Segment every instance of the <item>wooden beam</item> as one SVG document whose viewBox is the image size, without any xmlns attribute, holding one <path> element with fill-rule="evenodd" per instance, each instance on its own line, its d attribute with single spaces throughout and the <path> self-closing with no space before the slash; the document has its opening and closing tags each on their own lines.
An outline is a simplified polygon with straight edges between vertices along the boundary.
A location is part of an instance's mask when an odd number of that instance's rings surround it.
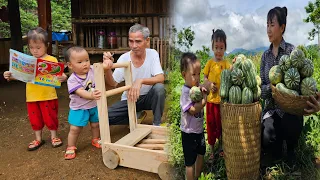
<svg viewBox="0 0 320 180">
<path fill-rule="evenodd" d="M 131 132 L 116 142 L 115 143 L 115 144 L 119 144 L 129 146 L 133 146 L 143 139 L 152 132 L 150 128 L 137 128 Z"/>
<path fill-rule="evenodd" d="M 98 101 L 97 99 L 98 114 L 99 118 L 100 134 L 102 143 L 110 143 L 111 141 L 110 135 L 109 120 L 108 115 L 107 102 L 106 95 L 105 93 L 101 93 L 101 97 Z M 105 92 L 105 85 L 104 72 L 103 65 L 100 63 L 96 63 L 92 66 L 94 66 L 94 72 L 95 88 L 101 91 L 101 92 Z M 103 153 L 105 151 L 104 147 L 103 145 L 102 149 Z"/>
<path fill-rule="evenodd" d="M 19 6 L 19 0 L 8 0 L 9 18 L 10 23 L 11 41 L 11 48 L 20 51 L 22 51 L 23 47 L 22 39 L 21 24 Z"/>
<path fill-rule="evenodd" d="M 52 27 L 51 10 L 51 5 L 50 0 L 37 0 L 38 6 L 38 14 L 39 26 L 43 28 L 43 29 L 47 31 L 48 35 L 48 40 L 49 44 L 47 52 L 48 54 L 52 54 Z"/>
<path fill-rule="evenodd" d="M 98 19 L 72 19 L 72 23 L 79 24 L 83 23 L 85 24 L 89 23 L 93 24 L 98 23 L 137 23 L 139 22 L 139 18 L 136 17 L 136 18 L 121 19 L 117 18 Z"/>
<path fill-rule="evenodd" d="M 129 146 L 117 144 L 113 144 L 109 143 L 104 145 L 106 150 L 107 149 L 111 149 L 115 151 L 120 158 L 119 166 L 120 164 L 120 166 L 132 168 L 155 173 L 158 173 L 158 169 L 161 163 L 166 162 L 168 162 L 168 156 L 165 151 L 158 151 Z M 105 153 L 102 155 L 105 156 Z"/>
<path fill-rule="evenodd" d="M 71 18 L 78 18 L 80 15 L 80 11 L 79 0 L 71 0 Z"/>
<path fill-rule="evenodd" d="M 144 148 L 144 149 L 159 150 L 163 150 L 165 146 L 164 144 L 136 144 L 135 147 Z"/>
</svg>

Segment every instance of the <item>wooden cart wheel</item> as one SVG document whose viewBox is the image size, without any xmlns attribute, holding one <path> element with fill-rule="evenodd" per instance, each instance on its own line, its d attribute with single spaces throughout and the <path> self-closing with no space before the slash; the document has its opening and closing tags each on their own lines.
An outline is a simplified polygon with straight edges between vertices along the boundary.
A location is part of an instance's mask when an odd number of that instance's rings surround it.
<svg viewBox="0 0 320 180">
<path fill-rule="evenodd" d="M 163 180 L 173 180 L 174 175 L 173 172 L 174 174 L 173 167 L 167 162 L 163 162 L 159 165 L 158 169 L 158 173 L 159 177 Z"/>
<path fill-rule="evenodd" d="M 120 161 L 118 154 L 114 151 L 110 149 L 103 155 L 103 160 L 105 165 L 110 169 L 115 169 L 119 164 L 119 159 Z"/>
</svg>

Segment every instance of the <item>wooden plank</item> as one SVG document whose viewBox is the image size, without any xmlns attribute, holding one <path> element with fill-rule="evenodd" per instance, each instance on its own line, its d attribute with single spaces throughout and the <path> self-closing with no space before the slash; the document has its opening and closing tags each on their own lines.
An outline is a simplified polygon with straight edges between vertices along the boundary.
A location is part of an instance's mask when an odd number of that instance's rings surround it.
<svg viewBox="0 0 320 180">
<path fill-rule="evenodd" d="M 153 34 L 154 36 L 158 36 L 159 38 L 159 17 L 157 16 L 155 17 L 153 17 Z"/>
<path fill-rule="evenodd" d="M 126 48 L 112 49 L 98 49 L 94 47 L 90 48 L 85 48 L 89 54 L 103 54 L 103 52 L 107 52 L 107 51 L 111 53 L 118 54 L 122 54 L 127 52 L 130 51 L 130 48 Z"/>
<path fill-rule="evenodd" d="M 104 19 L 106 18 L 96 19 L 72 19 L 72 23 L 79 24 L 89 24 L 106 23 L 137 23 L 139 22 L 139 18 L 135 17 L 136 18 L 108 18 Z"/>
<path fill-rule="evenodd" d="M 164 139 L 144 139 L 139 142 L 141 144 L 164 144 L 168 142 Z"/>
<path fill-rule="evenodd" d="M 163 45 L 164 41 L 163 43 L 162 39 L 159 39 L 160 43 L 160 54 L 159 52 L 160 56 L 160 62 L 162 68 L 163 66 L 163 54 L 164 56 L 163 51 Z"/>
<path fill-rule="evenodd" d="M 162 139 L 166 140 L 168 138 L 166 136 L 157 134 L 152 134 L 152 133 L 148 135 L 147 138 L 150 139 Z"/>
<path fill-rule="evenodd" d="M 130 132 L 131 132 L 136 128 L 137 122 L 136 107 L 136 103 L 128 100 L 127 102 L 128 106 L 128 114 L 129 118 Z M 129 63 L 129 66 L 125 69 L 124 70 L 124 74 L 125 84 L 131 86 L 133 84 L 132 75 L 131 63 Z"/>
<path fill-rule="evenodd" d="M 147 22 L 146 26 L 149 28 L 150 32 L 150 34 L 154 35 L 153 34 L 152 27 L 152 17 L 147 17 Z"/>
<path fill-rule="evenodd" d="M 128 134 L 116 142 L 115 143 L 115 144 L 119 144 L 129 146 L 133 146 L 143 139 L 152 132 L 150 128 L 136 128 Z"/>
<path fill-rule="evenodd" d="M 113 150 L 117 153 L 120 158 L 120 160 L 119 165 L 125 167 L 151 172 L 156 173 L 158 173 L 158 169 L 161 163 L 166 162 L 168 162 L 168 155 L 163 151 L 157 151 L 135 147 L 109 143 L 105 145 L 107 150 L 107 148 L 109 148 Z"/>
<path fill-rule="evenodd" d="M 11 45 L 11 48 L 20 51 L 22 51 L 23 47 L 22 38 L 21 27 L 21 23 L 19 7 L 19 1 L 17 0 L 13 0 L 9 1 L 5 1 L 8 2 L 8 10 L 9 8 L 8 15 L 10 23 Z"/>
<path fill-rule="evenodd" d="M 105 93 L 101 93 L 101 97 L 97 102 L 98 111 L 99 121 L 100 133 L 102 144 L 109 143 L 111 143 L 110 133 L 109 122 L 108 114 L 107 103 L 106 95 Z M 100 63 L 95 63 L 94 66 L 94 71 L 95 89 L 102 91 L 100 92 L 105 92 L 105 85 L 104 72 L 103 65 Z M 103 145 L 102 149 L 104 152 L 104 148 L 105 148 Z"/>
<path fill-rule="evenodd" d="M 127 31 L 126 27 L 123 26 L 122 29 L 122 35 L 125 35 L 127 37 L 123 37 L 122 40 L 122 44 L 123 48 L 127 48 L 128 46 L 128 29 Z"/>
<path fill-rule="evenodd" d="M 144 148 L 144 149 L 159 150 L 163 150 L 165 146 L 164 144 L 136 144 L 135 147 Z"/>
</svg>

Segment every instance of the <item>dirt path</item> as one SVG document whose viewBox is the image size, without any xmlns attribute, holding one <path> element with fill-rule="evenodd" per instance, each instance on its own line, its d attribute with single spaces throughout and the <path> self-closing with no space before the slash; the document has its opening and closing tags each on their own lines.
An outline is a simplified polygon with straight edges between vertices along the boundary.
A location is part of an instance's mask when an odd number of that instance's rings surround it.
<svg viewBox="0 0 320 180">
<path fill-rule="evenodd" d="M 118 180 L 122 179 L 131 180 L 137 179 L 142 180 L 153 179 L 159 179 L 158 175 L 146 172 L 122 167 L 118 167 L 114 170 L 110 170 L 103 164 L 102 159 L 101 151 L 91 146 L 91 134 L 89 126 L 84 128 L 78 142 L 78 151 L 76 159 L 69 161 L 63 159 L 69 126 L 67 120 L 69 99 L 65 82 L 57 91 L 59 99 L 59 135 L 64 142 L 64 146 L 53 149 L 49 140 L 50 134 L 48 130 L 44 127 L 43 138 L 47 143 L 36 151 L 30 152 L 27 151 L 27 145 L 34 139 L 34 135 L 29 123 L 26 110 L 25 97 L 25 84 L 20 82 L 11 82 L 9 83 L 0 83 L 0 135 L 1 139 L 0 152 L 0 179 L 92 179 L 99 179 Z M 112 126 L 111 129 L 112 142 L 114 142 L 122 137 L 130 131 L 126 126 Z M 120 98 L 118 96 L 108 100 L 108 104 L 111 104 Z M 146 121 L 150 124 L 150 119 Z"/>
</svg>

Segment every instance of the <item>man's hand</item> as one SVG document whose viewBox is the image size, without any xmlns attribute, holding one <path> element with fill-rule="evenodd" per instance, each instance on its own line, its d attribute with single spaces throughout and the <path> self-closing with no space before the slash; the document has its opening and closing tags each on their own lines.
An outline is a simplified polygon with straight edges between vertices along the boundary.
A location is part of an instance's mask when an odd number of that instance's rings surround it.
<svg viewBox="0 0 320 180">
<path fill-rule="evenodd" d="M 101 96 L 101 91 L 95 89 L 91 94 L 92 99 L 95 100 L 99 100 Z"/>
<path fill-rule="evenodd" d="M 131 88 L 128 91 L 128 95 L 127 93 L 128 100 L 135 102 L 138 100 L 140 94 L 140 90 L 142 85 L 142 79 L 137 79 L 133 84 Z"/>
<path fill-rule="evenodd" d="M 4 78 L 8 81 L 12 80 L 11 79 L 11 75 L 13 74 L 9 71 L 5 71 L 3 74 Z"/>
<path fill-rule="evenodd" d="M 112 54 L 109 52 L 104 52 L 103 55 L 103 65 L 104 69 L 111 69 L 114 61 L 113 54 Z"/>
<path fill-rule="evenodd" d="M 68 78 L 66 74 L 64 72 L 61 76 L 57 76 L 58 80 L 61 82 L 65 82 L 67 79 Z"/>
</svg>

